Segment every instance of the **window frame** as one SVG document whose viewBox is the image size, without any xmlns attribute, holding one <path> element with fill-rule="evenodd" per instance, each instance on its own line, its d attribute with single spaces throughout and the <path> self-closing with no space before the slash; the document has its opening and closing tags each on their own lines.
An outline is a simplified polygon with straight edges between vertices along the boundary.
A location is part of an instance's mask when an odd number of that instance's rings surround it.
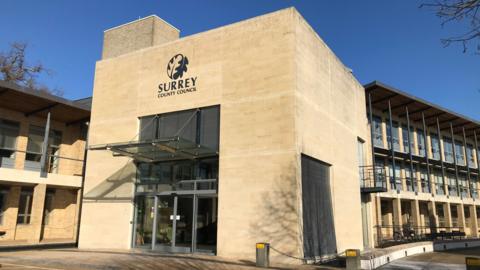
<svg viewBox="0 0 480 270">
<path fill-rule="evenodd" d="M 33 188 L 28 188 L 22 187 L 19 198 L 18 206 L 17 221 L 16 225 L 28 225 L 31 223 L 31 219 L 33 200 Z M 26 201 L 24 204 L 24 209 L 21 209 L 22 201 L 22 199 L 26 199 Z"/>
</svg>

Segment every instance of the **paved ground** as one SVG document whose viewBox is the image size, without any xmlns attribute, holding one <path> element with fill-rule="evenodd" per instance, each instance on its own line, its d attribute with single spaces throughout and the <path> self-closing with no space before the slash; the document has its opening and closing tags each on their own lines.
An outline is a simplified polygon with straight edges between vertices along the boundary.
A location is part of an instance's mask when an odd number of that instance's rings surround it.
<svg viewBox="0 0 480 270">
<path fill-rule="evenodd" d="M 171 270 L 182 269 L 213 269 L 228 270 L 232 269 L 247 270 L 258 269 L 249 261 L 240 261 L 226 260 L 215 256 L 189 255 L 176 255 L 162 254 L 95 251 L 85 251 L 72 248 L 68 249 L 35 250 L 21 251 L 0 251 L 0 270 L 36 269 L 41 270 L 87 270 L 154 269 L 167 269 Z M 454 251 L 427 253 L 407 257 L 393 262 L 380 268 L 384 270 L 411 269 L 422 269 L 447 270 L 465 269 L 465 256 L 480 256 L 480 248 L 474 248 Z M 305 270 L 338 269 L 308 265 L 276 265 L 275 269 L 298 269 Z"/>
<path fill-rule="evenodd" d="M 229 269 L 250 270 L 257 269 L 252 262 L 225 260 L 215 256 L 185 255 L 152 254 L 148 253 L 136 253 L 93 251 L 82 251 L 73 249 L 36 250 L 22 251 L 4 251 L 0 252 L 0 258 L 1 270 L 35 269 L 52 270 L 66 269 L 73 270 L 109 270 L 132 269 L 167 269 L 171 270 L 180 269 L 220 269 L 231 270 Z M 278 265 L 276 269 L 302 269 L 306 270 L 329 269 L 333 268 L 320 267 L 309 265 Z"/>
<path fill-rule="evenodd" d="M 456 270 L 458 269 L 465 270 L 465 257 L 470 256 L 476 257 L 480 257 L 480 248 L 473 248 L 469 249 L 458 250 L 454 251 L 442 252 L 425 253 L 408 257 L 403 258 L 392 262 L 380 268 L 380 269 L 385 270 L 408 269 L 415 269 L 450 270 Z"/>
</svg>

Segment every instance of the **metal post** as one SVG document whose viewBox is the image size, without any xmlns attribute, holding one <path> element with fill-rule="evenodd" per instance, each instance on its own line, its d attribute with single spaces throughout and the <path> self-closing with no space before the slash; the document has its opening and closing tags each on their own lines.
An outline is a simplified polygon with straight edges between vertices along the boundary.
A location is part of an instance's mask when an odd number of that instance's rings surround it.
<svg viewBox="0 0 480 270">
<path fill-rule="evenodd" d="M 416 185 L 417 183 L 414 184 L 413 182 L 414 180 L 412 179 L 416 179 L 416 175 L 414 178 L 413 171 L 413 160 L 411 143 L 411 139 L 410 132 L 411 132 L 410 127 L 410 123 L 408 107 L 406 105 L 405 109 L 407 121 L 407 127 L 408 133 L 407 137 L 408 141 L 410 164 L 410 174 L 411 180 L 413 187 L 413 191 L 416 192 L 417 190 Z M 417 182 L 416 180 L 415 182 Z"/>
<path fill-rule="evenodd" d="M 48 176 L 47 166 L 48 158 L 48 145 L 49 137 L 50 123 L 50 119 L 51 113 L 52 112 L 48 111 L 47 118 L 46 127 L 45 125 L 44 139 L 42 147 L 42 153 L 40 162 L 41 168 L 40 173 L 40 177 L 45 178 Z"/>
<path fill-rule="evenodd" d="M 195 138 L 197 146 L 198 145 L 200 145 L 201 141 L 201 118 L 202 112 L 201 110 L 197 110 L 196 113 L 196 138 Z"/>
<path fill-rule="evenodd" d="M 475 129 L 473 132 L 474 132 L 475 149 L 477 165 L 477 170 L 479 173 L 477 176 L 478 177 L 480 177 L 480 161 L 479 157 L 480 159 L 480 154 L 478 152 L 479 150 L 478 143 Z"/>
<path fill-rule="evenodd" d="M 372 107 L 371 100 L 371 95 L 370 91 L 368 95 L 369 115 L 370 123 L 371 141 L 372 155 L 373 175 L 374 185 L 372 186 L 376 187 L 377 181 L 375 158 L 374 138 L 374 134 L 373 117 Z"/>
<path fill-rule="evenodd" d="M 474 141 L 476 157 L 477 165 L 477 187 L 478 189 L 478 184 L 480 181 L 480 158 L 479 160 L 480 155 L 478 151 L 479 151 L 478 143 L 477 138 L 476 132 L 475 130 L 473 131 L 474 137 Z"/>
<path fill-rule="evenodd" d="M 394 146 L 393 133 L 393 124 L 391 108 L 391 102 L 389 98 L 388 103 L 389 120 L 390 132 L 390 136 L 391 154 L 392 162 L 393 178 L 394 188 L 398 191 L 399 191 L 396 181 L 396 177 L 395 154 Z"/>
<path fill-rule="evenodd" d="M 159 137 L 159 125 L 160 117 L 157 113 L 154 117 L 153 121 L 154 121 L 153 125 L 152 136 L 152 140 L 158 139 Z"/>
<path fill-rule="evenodd" d="M 155 249 L 156 239 L 156 232 L 158 216 L 158 202 L 159 198 L 160 197 L 156 196 L 154 198 L 154 210 L 153 208 L 154 214 L 153 222 L 152 235 L 152 242 L 151 247 L 153 251 Z"/>
<path fill-rule="evenodd" d="M 76 234 L 76 246 L 77 248 L 79 244 L 80 228 L 81 220 L 81 216 L 83 208 L 83 195 L 85 182 L 86 172 L 86 167 L 88 151 L 88 141 L 89 133 L 90 121 L 85 123 L 87 130 L 85 141 L 84 153 L 82 171 L 82 178 L 80 190 L 79 206 L 78 211 L 77 231 Z M 132 234 L 133 236 L 133 231 Z"/>
<path fill-rule="evenodd" d="M 472 187 L 471 183 L 470 174 L 469 162 L 467 154 L 467 147 L 466 138 L 465 129 L 466 128 L 462 127 L 463 138 L 463 142 L 465 157 L 466 166 L 467 170 L 467 180 L 470 196 L 472 198 L 473 198 Z M 473 155 L 473 152 L 472 153 Z"/>
<path fill-rule="evenodd" d="M 430 167 L 428 154 L 427 139 L 427 127 L 426 125 L 424 113 L 422 111 L 422 122 L 424 134 L 425 146 L 425 159 L 427 170 L 427 182 L 429 189 L 431 193 L 433 192 L 431 182 Z"/>
<path fill-rule="evenodd" d="M 455 172 L 456 182 L 457 192 L 460 198 L 464 198 L 463 197 L 460 191 L 459 184 L 459 179 L 457 163 L 456 154 L 455 140 L 453 130 L 453 126 L 451 122 L 450 123 L 450 128 L 452 140 L 453 155 L 454 161 Z"/>
<path fill-rule="evenodd" d="M 198 206 L 198 195 L 194 194 L 193 197 L 193 211 L 192 216 L 193 214 L 192 221 L 192 242 L 191 246 L 192 252 L 196 252 L 196 248 L 197 228 L 197 224 Z"/>
<path fill-rule="evenodd" d="M 178 205 L 178 196 L 176 195 L 174 195 L 174 207 L 173 212 L 172 229 L 172 239 L 171 243 L 172 251 L 175 247 L 176 243 L 176 225 Z"/>
<path fill-rule="evenodd" d="M 436 121 L 437 127 L 438 139 L 440 155 L 441 171 L 442 175 L 443 183 L 445 186 L 445 172 L 444 161 L 443 157 L 444 151 L 441 141 L 442 139 L 440 126 L 439 122 L 439 118 L 437 116 Z M 444 192 L 447 196 L 446 192 L 445 187 L 443 185 Z"/>
</svg>

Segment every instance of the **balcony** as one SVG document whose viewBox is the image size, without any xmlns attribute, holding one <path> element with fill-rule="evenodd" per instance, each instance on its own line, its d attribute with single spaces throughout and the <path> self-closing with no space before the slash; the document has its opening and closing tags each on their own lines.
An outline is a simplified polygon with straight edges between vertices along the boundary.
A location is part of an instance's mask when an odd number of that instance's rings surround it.
<svg viewBox="0 0 480 270">
<path fill-rule="evenodd" d="M 41 163 L 41 159 L 42 153 L 32 152 L 23 150 L 13 149 L 5 150 L 0 148 L 0 168 L 22 170 L 34 172 L 40 172 L 42 168 Z M 76 157 L 71 157 L 73 153 L 66 151 L 69 156 L 59 155 L 58 148 L 57 151 L 47 151 L 47 155 L 45 161 L 45 171 L 49 174 L 54 174 L 78 176 L 82 175 L 83 167 L 83 160 Z"/>
<path fill-rule="evenodd" d="M 360 182 L 361 193 L 369 193 L 386 192 L 387 188 L 385 168 L 382 166 L 359 166 Z"/>
</svg>

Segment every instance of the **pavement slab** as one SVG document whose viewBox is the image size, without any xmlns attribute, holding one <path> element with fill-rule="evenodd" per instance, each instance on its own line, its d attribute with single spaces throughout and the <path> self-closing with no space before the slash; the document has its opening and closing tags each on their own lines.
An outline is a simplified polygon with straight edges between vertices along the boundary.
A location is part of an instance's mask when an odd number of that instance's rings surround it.
<svg viewBox="0 0 480 270">
<path fill-rule="evenodd" d="M 2 270 L 7 269 L 11 270 L 24 269 L 65 270 L 114 270 L 133 269 L 137 270 L 150 269 L 168 270 L 185 269 L 212 269 L 227 270 L 232 269 L 247 270 L 260 269 L 254 266 L 254 262 L 229 260 L 215 256 L 184 254 L 180 255 L 174 254 L 154 254 L 150 253 L 103 251 L 87 251 L 75 249 L 50 249 L 46 250 L 10 251 L 0 252 L 0 262 Z M 322 266 L 309 265 L 273 265 L 272 269 L 339 269 Z"/>
<path fill-rule="evenodd" d="M 426 270 L 442 270 L 446 269 L 450 270 L 456 270 L 458 269 L 465 270 L 465 259 L 467 256 L 480 257 L 480 248 L 476 247 L 478 248 L 473 248 L 447 251 L 424 253 L 416 255 L 405 257 L 401 259 L 392 262 L 383 266 L 378 269 L 387 270 L 407 269 L 415 270 L 419 269 Z"/>
</svg>

